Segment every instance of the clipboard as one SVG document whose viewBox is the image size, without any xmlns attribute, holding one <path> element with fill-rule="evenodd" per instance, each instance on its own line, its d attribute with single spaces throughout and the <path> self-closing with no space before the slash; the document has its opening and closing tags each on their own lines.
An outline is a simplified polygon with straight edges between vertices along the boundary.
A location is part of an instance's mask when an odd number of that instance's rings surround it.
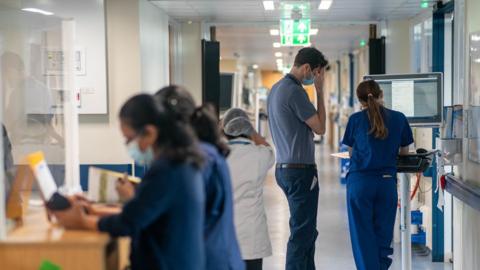
<svg viewBox="0 0 480 270">
<path fill-rule="evenodd" d="M 347 150 L 347 152 L 344 152 L 332 153 L 331 156 L 336 158 L 345 159 L 350 159 L 350 154 Z"/>
</svg>

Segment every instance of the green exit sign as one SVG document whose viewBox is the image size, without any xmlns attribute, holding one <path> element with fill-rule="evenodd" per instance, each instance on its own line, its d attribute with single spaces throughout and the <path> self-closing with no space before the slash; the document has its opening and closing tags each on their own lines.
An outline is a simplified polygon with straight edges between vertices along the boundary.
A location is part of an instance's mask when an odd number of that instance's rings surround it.
<svg viewBox="0 0 480 270">
<path fill-rule="evenodd" d="M 287 19 L 281 19 L 280 24 L 281 46 L 304 46 L 310 44 L 310 37 L 311 19 L 301 19 L 297 20 Z"/>
<path fill-rule="evenodd" d="M 284 46 L 304 46 L 309 44 L 310 42 L 310 37 L 307 33 L 307 35 L 303 34 L 296 34 L 292 35 L 282 35 L 281 38 L 281 45 Z"/>
<path fill-rule="evenodd" d="M 280 34 L 282 35 L 307 34 L 311 33 L 310 32 L 311 24 L 311 20 L 309 19 L 301 19 L 297 20 L 287 19 L 282 19 L 280 22 Z"/>
</svg>

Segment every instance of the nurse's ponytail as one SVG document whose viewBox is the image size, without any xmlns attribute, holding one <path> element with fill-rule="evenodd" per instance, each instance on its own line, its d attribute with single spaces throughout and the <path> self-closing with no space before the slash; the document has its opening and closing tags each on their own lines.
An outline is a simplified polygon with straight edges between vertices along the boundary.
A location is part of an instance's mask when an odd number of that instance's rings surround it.
<svg viewBox="0 0 480 270">
<path fill-rule="evenodd" d="M 362 105 L 368 107 L 366 108 L 370 124 L 370 129 L 369 133 L 374 135 L 373 136 L 378 139 L 383 139 L 387 138 L 388 134 L 388 130 L 385 124 L 384 119 L 384 115 L 385 111 L 383 105 L 379 101 L 382 97 L 383 92 L 378 84 L 373 80 L 368 80 L 359 84 L 357 88 L 357 96 L 362 104 Z"/>
</svg>

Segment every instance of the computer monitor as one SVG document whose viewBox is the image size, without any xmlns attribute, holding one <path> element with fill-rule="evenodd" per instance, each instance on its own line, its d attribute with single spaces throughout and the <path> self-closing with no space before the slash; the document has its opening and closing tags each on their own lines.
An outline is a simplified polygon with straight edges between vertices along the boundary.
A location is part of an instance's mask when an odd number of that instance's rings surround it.
<svg viewBox="0 0 480 270">
<path fill-rule="evenodd" d="M 442 73 L 424 73 L 420 74 L 384 75 L 368 75 L 363 78 L 366 80 L 375 80 L 380 86 L 384 94 L 384 103 L 385 107 L 404 113 L 411 125 L 416 126 L 438 126 L 442 123 L 443 101 L 443 94 Z"/>
</svg>

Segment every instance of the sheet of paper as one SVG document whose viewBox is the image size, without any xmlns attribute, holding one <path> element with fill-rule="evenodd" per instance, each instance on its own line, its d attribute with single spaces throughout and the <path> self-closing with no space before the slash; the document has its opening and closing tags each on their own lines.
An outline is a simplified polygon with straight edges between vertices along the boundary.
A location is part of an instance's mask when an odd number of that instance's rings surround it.
<svg viewBox="0 0 480 270">
<path fill-rule="evenodd" d="M 408 117 L 414 117 L 414 80 L 406 80 L 404 81 L 392 81 L 392 109 L 404 113 Z"/>
<path fill-rule="evenodd" d="M 118 178 L 116 175 L 109 174 L 108 171 L 100 169 L 94 167 L 90 167 L 88 181 L 89 181 L 88 196 L 89 199 L 95 202 L 104 203 L 119 203 L 119 198 L 118 194 L 116 190 L 116 182 Z"/>
<path fill-rule="evenodd" d="M 350 159 L 350 157 L 349 152 L 341 152 L 337 153 L 332 153 L 331 156 L 333 157 L 345 159 Z"/>
<path fill-rule="evenodd" d="M 89 185 L 88 194 L 88 198 L 93 201 L 101 203 L 119 203 L 120 199 L 116 190 L 116 183 L 119 178 L 123 178 L 124 174 L 108 170 L 98 168 L 94 167 L 90 167 L 88 181 Z M 138 178 L 129 175 L 128 180 L 135 184 L 139 184 L 141 180 Z"/>
</svg>

